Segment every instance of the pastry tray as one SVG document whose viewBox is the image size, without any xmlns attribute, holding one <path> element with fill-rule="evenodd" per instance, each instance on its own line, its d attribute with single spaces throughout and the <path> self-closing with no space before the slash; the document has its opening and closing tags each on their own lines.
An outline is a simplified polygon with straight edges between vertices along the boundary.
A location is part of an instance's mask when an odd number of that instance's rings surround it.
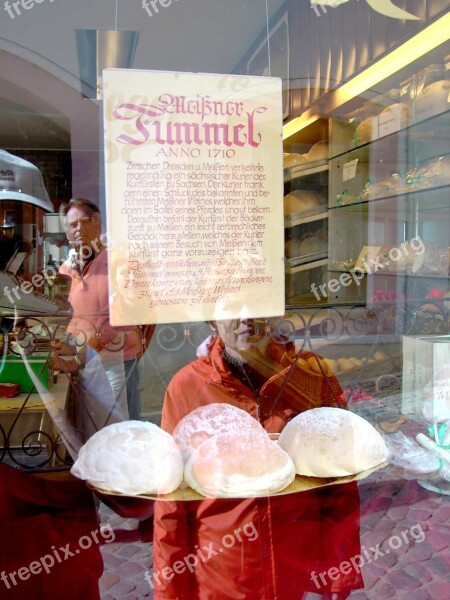
<svg viewBox="0 0 450 600">
<path fill-rule="evenodd" d="M 273 497 L 304 492 L 314 489 L 334 485 L 343 484 L 364 479 L 372 473 L 386 466 L 389 462 L 385 462 L 377 466 L 355 475 L 335 478 L 321 478 L 301 476 L 297 475 L 294 481 L 288 486 L 279 492 L 271 494 L 255 496 L 258 497 Z M 90 489 L 105 495 L 115 496 L 129 498 L 138 498 L 150 500 L 173 501 L 187 501 L 210 500 L 213 498 L 208 498 L 200 494 L 188 486 L 184 482 L 172 493 L 163 495 L 141 494 L 132 495 L 116 492 L 98 487 L 88 481 L 87 484 Z M 237 496 L 234 498 L 238 499 L 241 497 Z M 231 499 L 229 498 L 219 498 L 222 499 Z M 242 497 L 243 500 L 248 497 Z"/>
</svg>

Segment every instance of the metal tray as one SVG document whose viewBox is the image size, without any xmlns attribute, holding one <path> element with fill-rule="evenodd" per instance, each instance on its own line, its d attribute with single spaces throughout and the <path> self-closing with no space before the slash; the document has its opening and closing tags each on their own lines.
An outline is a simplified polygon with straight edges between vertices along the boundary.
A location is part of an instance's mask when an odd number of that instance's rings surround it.
<svg viewBox="0 0 450 600">
<path fill-rule="evenodd" d="M 294 481 L 288 486 L 281 491 L 274 494 L 267 494 L 267 496 L 254 496 L 257 497 L 271 497 L 304 492 L 314 489 L 322 487 L 347 483 L 363 479 L 372 473 L 386 466 L 389 463 L 385 462 L 373 468 L 352 476 L 341 477 L 337 478 L 324 478 L 306 477 L 297 475 Z M 88 487 L 102 494 L 107 495 L 129 498 L 138 498 L 150 500 L 173 501 L 188 501 L 209 500 L 211 499 L 200 494 L 188 486 L 184 482 L 173 493 L 162 495 L 141 494 L 133 495 L 129 495 L 100 488 L 87 482 Z M 242 497 L 243 500 L 249 497 Z M 236 499 L 241 498 L 237 495 Z M 229 498 L 220 498 L 223 499 L 231 499 Z"/>
</svg>

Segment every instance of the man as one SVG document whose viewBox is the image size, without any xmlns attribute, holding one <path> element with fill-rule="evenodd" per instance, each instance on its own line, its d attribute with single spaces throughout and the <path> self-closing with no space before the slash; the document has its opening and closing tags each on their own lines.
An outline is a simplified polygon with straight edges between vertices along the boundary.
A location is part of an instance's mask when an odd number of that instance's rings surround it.
<svg viewBox="0 0 450 600">
<path fill-rule="evenodd" d="M 77 414 L 86 429 L 86 437 L 105 425 L 125 417 L 119 409 L 120 400 L 125 393 L 129 419 L 140 419 L 140 406 L 137 362 L 144 350 L 140 328 L 135 326 L 112 327 L 109 320 L 108 254 L 102 231 L 101 215 L 97 206 L 86 199 L 74 198 L 62 210 L 66 223 L 66 235 L 73 249 L 68 258 L 60 267 L 60 274 L 71 277 L 69 301 L 73 309 L 73 315 L 67 330 L 75 342 L 73 348 L 76 352 L 72 360 L 65 361 L 64 368 L 70 372 L 77 371 L 85 398 L 85 414 Z M 106 397 L 113 391 L 113 403 Z M 108 389 L 102 374 L 106 375 L 109 385 Z"/>
<path fill-rule="evenodd" d="M 298 600 L 313 598 L 341 600 L 347 597 L 351 590 L 362 587 L 362 578 L 355 570 L 331 580 L 317 579 L 317 574 L 324 573 L 359 553 L 359 499 L 356 481 L 287 495 L 281 494 L 263 498 L 209 499 L 202 501 L 156 501 L 155 506 L 153 564 L 153 578 L 148 582 L 154 589 L 154 600 L 259 600 L 263 599 Z M 214 326 L 218 334 L 204 345 L 198 359 L 182 368 L 174 377 L 168 386 L 163 405 L 162 428 L 171 433 L 182 418 L 197 407 L 211 403 L 224 402 L 245 410 L 261 422 L 269 433 L 280 432 L 288 421 L 301 411 L 312 407 L 289 385 L 284 385 L 280 378 L 285 377 L 282 367 L 269 358 L 293 353 L 292 342 L 277 333 L 269 336 L 270 324 L 258 324 L 251 320 L 217 321 Z M 236 538 L 239 533 L 248 531 L 249 527 L 255 530 L 254 539 Z M 334 406 L 342 406 L 339 394 L 334 401 Z M 255 461 L 264 459 L 260 456 L 255 456 Z"/>
</svg>

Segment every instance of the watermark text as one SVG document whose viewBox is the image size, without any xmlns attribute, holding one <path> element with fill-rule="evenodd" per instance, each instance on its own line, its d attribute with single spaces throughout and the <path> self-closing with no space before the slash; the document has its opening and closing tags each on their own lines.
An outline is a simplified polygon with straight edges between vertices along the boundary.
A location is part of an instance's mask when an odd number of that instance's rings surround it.
<svg viewBox="0 0 450 600">
<path fill-rule="evenodd" d="M 15 19 L 17 16 L 21 16 L 22 10 L 27 11 L 33 8 L 37 4 L 41 4 L 46 0 L 15 0 L 11 1 L 7 0 L 4 3 L 4 9 L 8 14 L 11 19 Z M 47 0 L 52 4 L 55 0 Z"/>
<path fill-rule="evenodd" d="M 150 17 L 151 17 L 159 13 L 160 9 L 161 8 L 171 7 L 172 2 L 177 2 L 180 0 L 142 0 L 142 6 L 148 15 Z"/>
<path fill-rule="evenodd" d="M 259 535 L 253 521 L 245 524 L 242 528 L 237 528 L 231 533 L 225 534 L 222 538 L 220 547 L 214 547 L 213 542 L 203 546 L 201 548 L 197 545 L 194 546 L 195 552 L 187 555 L 182 559 L 174 562 L 171 566 L 167 566 L 152 575 L 150 571 L 145 571 L 144 578 L 152 589 L 163 584 L 161 579 L 169 581 L 177 574 L 182 574 L 187 570 L 192 574 L 200 563 L 204 563 L 233 547 L 237 543 L 242 543 L 245 541 L 255 541 Z"/>
<path fill-rule="evenodd" d="M 33 561 L 27 566 L 22 566 L 16 571 L 12 571 L 7 574 L 4 570 L 0 574 L 0 578 L 8 590 L 16 586 L 22 581 L 26 581 L 33 575 L 38 575 L 42 573 L 50 574 L 53 567 L 77 555 L 82 551 L 91 548 L 93 543 L 100 544 L 104 542 L 108 544 L 114 541 L 115 537 L 115 533 L 108 523 L 93 531 L 88 535 L 81 536 L 78 541 L 78 547 L 71 548 L 70 542 L 58 548 L 51 546 L 49 553 Z"/>
<path fill-rule="evenodd" d="M 311 291 L 317 300 L 321 301 L 321 298 L 327 298 L 328 292 L 335 293 L 339 291 L 342 287 L 347 287 L 354 282 L 358 287 L 367 274 L 375 273 L 404 258 L 409 257 L 413 254 L 416 256 L 425 253 L 425 246 L 419 235 L 408 241 L 404 242 L 397 248 L 391 248 L 385 257 L 377 256 L 373 258 L 360 260 L 360 266 L 355 267 L 349 272 L 344 272 L 337 278 L 333 278 L 322 284 L 318 285 L 314 283 L 311 286 Z"/>
<path fill-rule="evenodd" d="M 343 575 L 348 575 L 353 571 L 359 574 L 364 564 L 368 564 L 384 556 L 389 554 L 391 550 L 397 550 L 404 544 L 409 544 L 411 539 L 416 543 L 421 543 L 425 538 L 425 534 L 420 524 L 416 524 L 407 529 L 401 531 L 400 535 L 394 535 L 389 538 L 385 547 L 381 551 L 379 543 L 374 547 L 367 548 L 364 546 L 361 547 L 361 554 L 357 554 L 346 561 L 342 561 L 338 566 L 334 566 L 325 571 L 318 573 L 314 571 L 311 572 L 311 579 L 318 589 L 329 584 L 330 581 L 336 581 Z"/>
</svg>

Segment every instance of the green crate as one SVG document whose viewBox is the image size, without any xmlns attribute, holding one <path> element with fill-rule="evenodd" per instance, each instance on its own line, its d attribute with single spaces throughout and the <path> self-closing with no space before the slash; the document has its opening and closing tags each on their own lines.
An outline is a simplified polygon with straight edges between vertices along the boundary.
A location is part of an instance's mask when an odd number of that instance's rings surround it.
<svg viewBox="0 0 450 600">
<path fill-rule="evenodd" d="M 6 358 L 0 357 L 0 383 L 15 383 L 20 385 L 21 393 L 37 392 L 36 388 L 33 387 L 33 383 L 28 373 L 24 360 L 26 360 L 29 366 L 38 379 L 47 391 L 53 386 L 53 372 L 46 363 L 48 357 L 46 353 L 45 356 L 37 356 L 35 355 L 22 357 L 15 355 L 7 355 Z"/>
</svg>

